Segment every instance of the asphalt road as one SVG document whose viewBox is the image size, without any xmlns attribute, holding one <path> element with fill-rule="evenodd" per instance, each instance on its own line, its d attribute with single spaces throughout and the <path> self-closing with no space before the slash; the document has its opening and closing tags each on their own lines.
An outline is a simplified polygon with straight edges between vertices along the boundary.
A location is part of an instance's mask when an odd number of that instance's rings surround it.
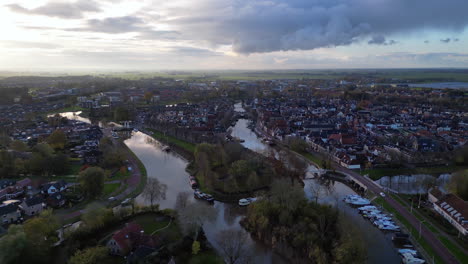
<svg viewBox="0 0 468 264">
<path fill-rule="evenodd" d="M 453 264 L 460 263 L 449 251 L 437 238 L 430 230 L 423 225 L 420 225 L 420 221 L 413 215 L 404 207 L 399 203 L 392 198 L 387 195 L 383 199 L 393 207 L 399 213 L 417 230 L 421 227 L 421 235 L 429 244 L 433 249 L 437 255 L 439 255 L 446 264 Z M 355 178 L 367 186 L 367 188 L 377 194 L 385 191 L 381 187 L 375 184 L 372 180 L 357 173 L 351 170 L 342 167 L 337 164 L 335 164 L 337 171 L 347 174 Z M 427 260 L 428 263 L 431 263 L 431 260 Z"/>
</svg>

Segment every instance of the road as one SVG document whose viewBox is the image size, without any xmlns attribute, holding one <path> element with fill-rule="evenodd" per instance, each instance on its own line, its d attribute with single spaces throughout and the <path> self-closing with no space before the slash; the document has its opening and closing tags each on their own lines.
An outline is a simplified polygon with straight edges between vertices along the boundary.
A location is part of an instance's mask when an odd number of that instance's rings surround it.
<svg viewBox="0 0 468 264">
<path fill-rule="evenodd" d="M 405 208 L 391 197 L 388 195 L 382 198 L 388 203 L 399 213 L 418 231 L 421 226 L 421 235 L 428 243 L 433 249 L 437 255 L 439 255 L 446 264 L 453 264 L 460 263 L 449 251 L 438 239 L 426 226 L 420 225 L 420 221 Z M 369 190 L 377 194 L 384 191 L 384 189 L 377 185 L 370 179 L 359 174 L 351 170 L 342 167 L 337 164 L 334 164 L 337 171 L 348 175 L 358 180 L 362 183 L 366 185 Z"/>
<path fill-rule="evenodd" d="M 129 152 L 127 156 L 128 160 L 128 166 L 132 168 L 130 177 L 125 180 L 127 188 L 119 194 L 115 196 L 116 200 L 122 200 L 130 194 L 137 189 L 141 179 L 142 178 L 140 169 L 137 161 L 134 156 Z M 63 219 L 66 220 L 77 217 L 84 213 L 86 209 L 81 209 L 69 213 L 63 216 Z M 119 140 L 112 138 L 110 128 L 103 128 L 104 135 L 110 137 L 115 145 L 120 144 L 126 144 Z M 104 203 L 108 205 L 109 201 L 106 201 Z M 123 146 L 124 150 L 127 146 Z"/>
<path fill-rule="evenodd" d="M 433 249 L 438 256 L 440 256 L 444 263 L 445 264 L 455 264 L 460 263 L 438 239 L 425 225 L 420 225 L 420 221 L 400 204 L 391 197 L 387 195 L 387 196 L 382 198 L 393 207 L 399 213 L 417 230 L 421 227 L 421 235 L 428 243 Z M 357 180 L 364 184 L 371 191 L 377 194 L 384 192 L 383 188 L 376 184 L 370 179 L 359 174 L 349 169 L 343 167 L 337 163 L 333 163 L 336 170 Z M 258 126 L 258 123 L 256 127 L 256 132 L 268 137 Z"/>
</svg>

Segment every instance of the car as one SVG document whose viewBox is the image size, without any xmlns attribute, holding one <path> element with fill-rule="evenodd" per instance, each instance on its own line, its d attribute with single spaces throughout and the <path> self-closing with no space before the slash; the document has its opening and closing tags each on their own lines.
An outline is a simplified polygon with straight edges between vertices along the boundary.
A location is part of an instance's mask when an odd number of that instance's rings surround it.
<svg viewBox="0 0 468 264">
<path fill-rule="evenodd" d="M 240 199 L 238 204 L 240 205 L 238 206 L 246 206 L 250 205 L 251 201 L 248 199 L 242 198 L 244 199 Z"/>
<path fill-rule="evenodd" d="M 380 191 L 380 196 L 383 197 L 387 196 L 384 194 L 386 193 L 381 192 Z"/>
<path fill-rule="evenodd" d="M 114 197 L 109 197 L 108 200 L 110 201 L 114 201 L 117 199 Z"/>
<path fill-rule="evenodd" d="M 126 205 L 130 204 L 130 203 L 132 199 L 130 198 L 129 198 L 125 199 L 125 200 L 121 202 L 121 205 Z"/>
</svg>

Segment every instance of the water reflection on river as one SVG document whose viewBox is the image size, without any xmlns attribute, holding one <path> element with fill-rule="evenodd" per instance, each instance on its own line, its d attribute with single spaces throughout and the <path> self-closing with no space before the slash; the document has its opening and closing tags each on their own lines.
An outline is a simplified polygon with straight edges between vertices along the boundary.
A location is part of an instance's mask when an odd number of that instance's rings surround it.
<svg viewBox="0 0 468 264">
<path fill-rule="evenodd" d="M 177 196 L 181 192 L 193 192 L 188 183 L 188 174 L 185 170 L 188 162 L 176 154 L 162 151 L 162 145 L 157 141 L 143 133 L 137 132 L 124 142 L 135 153 L 145 166 L 149 177 L 155 177 L 168 186 L 166 200 L 160 201 L 160 208 L 174 208 Z M 393 248 L 389 236 L 381 232 L 358 214 L 356 210 L 346 205 L 342 200 L 343 196 L 354 193 L 352 189 L 339 182 L 328 182 L 328 192 L 320 196 L 319 202 L 338 206 L 341 212 L 345 213 L 350 222 L 360 230 L 368 250 L 368 263 L 399 263 L 400 259 Z M 216 240 L 216 236 L 220 231 L 230 228 L 245 231 L 239 224 L 240 219 L 245 215 L 246 208 L 241 208 L 234 204 L 227 204 L 215 202 L 214 206 L 217 210 L 218 214 L 215 223 L 207 223 L 205 230 L 206 235 L 211 244 L 219 250 Z M 234 127 L 232 131 L 233 136 L 245 139 L 244 146 L 260 153 L 277 152 L 265 144 L 247 127 L 249 121 L 241 118 Z M 254 263 L 270 263 L 279 264 L 288 262 L 276 254 L 270 249 L 250 239 L 246 242 L 252 250 L 254 257 Z M 314 180 L 306 180 L 304 190 L 307 198 L 314 200 L 310 186 L 320 184 Z M 72 119 L 90 123 L 89 119 L 80 117 L 75 113 L 62 113 L 61 115 Z M 138 203 L 145 204 L 144 199 L 140 196 L 136 198 Z M 238 103 L 235 109 L 240 111 L 241 107 Z M 311 171 L 316 168 L 310 167 Z"/>
<path fill-rule="evenodd" d="M 162 144 L 143 133 L 138 132 L 124 142 L 138 156 L 145 166 L 148 173 L 148 177 L 154 177 L 163 183 L 167 185 L 167 189 L 166 200 L 159 201 L 161 208 L 174 208 L 178 193 L 184 192 L 193 192 L 188 181 L 189 174 L 185 170 L 188 162 L 175 154 L 162 151 Z M 206 224 L 204 230 L 209 241 L 214 247 L 219 249 L 216 240 L 216 235 L 221 231 L 230 228 L 246 231 L 240 226 L 239 221 L 245 212 L 245 208 L 240 208 L 236 205 L 224 204 L 219 202 L 215 202 L 214 206 L 217 210 L 218 215 L 215 222 Z M 250 239 L 247 241 L 255 256 L 255 263 L 286 263 L 277 256 L 272 254 L 271 250 Z M 141 204 L 147 204 L 140 194 L 137 198 L 137 202 Z M 193 196 L 190 196 L 193 201 Z"/>
<path fill-rule="evenodd" d="M 174 208 L 177 194 L 181 192 L 193 192 L 188 183 L 189 174 L 185 171 L 187 162 L 175 154 L 162 151 L 161 145 L 155 140 L 143 133 L 138 132 L 125 142 L 140 159 L 147 169 L 149 177 L 156 177 L 168 186 L 167 199 L 160 202 L 162 208 Z M 368 249 L 369 263 L 399 263 L 400 259 L 393 248 L 389 235 L 384 234 L 359 215 L 356 210 L 346 205 L 342 201 L 343 196 L 354 193 L 352 189 L 339 182 L 329 182 L 330 191 L 321 196 L 318 202 L 337 205 L 340 211 L 346 214 L 347 219 L 362 233 L 365 244 Z M 216 236 L 218 232 L 229 228 L 243 230 L 239 223 L 245 212 L 246 208 L 240 208 L 234 204 L 227 204 L 215 202 L 214 206 L 217 210 L 218 216 L 214 223 L 207 223 L 205 231 L 207 237 L 214 247 L 219 249 L 216 243 Z M 267 145 L 262 143 L 258 137 L 247 127 L 248 121 L 241 118 L 232 131 L 233 135 L 246 141 L 242 144 L 255 151 L 266 153 L 273 150 Z M 248 243 L 253 251 L 254 263 L 288 263 L 261 244 L 249 239 Z M 319 184 L 316 180 L 306 180 L 304 189 L 306 196 L 310 199 L 314 199 L 309 186 Z M 141 203 L 146 202 L 139 196 L 136 200 Z"/>
</svg>

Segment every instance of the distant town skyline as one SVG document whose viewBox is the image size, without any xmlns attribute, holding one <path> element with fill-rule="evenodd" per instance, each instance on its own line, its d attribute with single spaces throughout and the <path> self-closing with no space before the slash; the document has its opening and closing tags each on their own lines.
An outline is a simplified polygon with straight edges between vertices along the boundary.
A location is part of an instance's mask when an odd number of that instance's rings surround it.
<svg viewBox="0 0 468 264">
<path fill-rule="evenodd" d="M 228 69 L 309 69 L 336 68 L 389 68 L 468 67 L 468 15 L 468 1 L 462 0 L 279 0 L 264 1 L 260 0 L 177 0 L 167 1 L 145 0 L 134 1 L 116 0 L 78 0 L 74 1 L 52 0 L 4 0 L 0 5 L 0 21 L 3 33 L 0 37 L 0 70 L 95 70 Z"/>
</svg>

